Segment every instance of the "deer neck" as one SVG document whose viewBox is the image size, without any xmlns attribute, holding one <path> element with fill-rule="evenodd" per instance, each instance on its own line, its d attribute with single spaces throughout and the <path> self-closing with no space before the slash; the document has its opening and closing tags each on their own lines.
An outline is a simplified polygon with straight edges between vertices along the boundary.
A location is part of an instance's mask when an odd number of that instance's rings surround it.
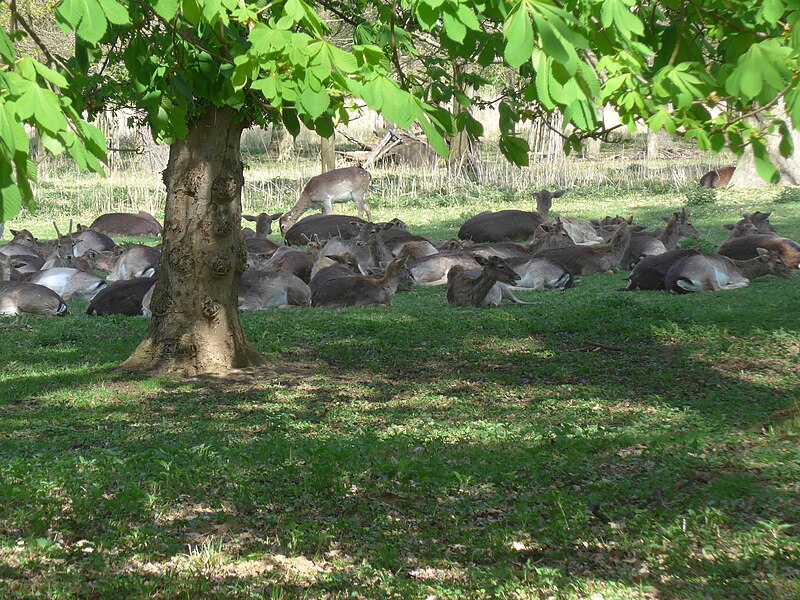
<svg viewBox="0 0 800 600">
<path fill-rule="evenodd" d="M 678 221 L 673 215 L 666 224 L 664 231 L 656 238 L 661 241 L 667 250 L 674 250 L 677 246 L 679 238 L 679 232 Z"/>
<path fill-rule="evenodd" d="M 476 306 L 480 304 L 497 281 L 497 280 L 489 275 L 486 270 L 483 270 L 479 276 L 473 281 L 468 295 L 474 300 Z"/>
<path fill-rule="evenodd" d="M 759 261 L 758 258 L 750 258 L 752 259 L 741 260 L 731 259 L 734 265 L 743 276 L 749 279 L 754 279 L 770 273 L 771 271 L 771 263 Z"/>
<path fill-rule="evenodd" d="M 301 194 L 297 202 L 288 212 L 284 218 L 284 222 L 288 222 L 292 224 L 296 223 L 300 216 L 311 207 L 311 202 L 309 197 L 305 194 Z"/>
</svg>

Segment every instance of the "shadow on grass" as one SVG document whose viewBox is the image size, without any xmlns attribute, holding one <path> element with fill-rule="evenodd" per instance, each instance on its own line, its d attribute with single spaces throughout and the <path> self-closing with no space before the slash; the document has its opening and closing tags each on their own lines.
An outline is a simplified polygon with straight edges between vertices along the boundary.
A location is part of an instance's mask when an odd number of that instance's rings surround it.
<svg viewBox="0 0 800 600">
<path fill-rule="evenodd" d="M 796 451 L 770 442 L 762 426 L 797 402 L 791 359 L 764 364 L 764 350 L 781 349 L 781 332 L 797 332 L 798 321 L 780 303 L 798 291 L 795 282 L 765 282 L 760 290 L 689 298 L 647 294 L 606 294 L 601 304 L 577 293 L 537 295 L 538 305 L 491 310 L 440 310 L 443 290 L 418 290 L 389 310 L 303 311 L 245 316 L 247 334 L 266 354 L 288 361 L 312 361 L 320 367 L 247 382 L 147 380 L 111 375 L 106 368 L 74 367 L 82 355 L 77 333 L 20 351 L 20 365 L 3 380 L 2 423 L 0 498 L 0 576 L 17 596 L 36 592 L 139 596 L 283 594 L 288 596 L 360 593 L 369 597 L 446 595 L 479 596 L 481 588 L 493 595 L 605 592 L 612 595 L 791 597 L 797 593 L 798 532 L 784 525 L 798 522 Z M 133 350 L 141 325 L 137 324 L 103 356 L 113 361 Z M 102 335 L 99 322 L 78 322 L 79 335 Z M 583 282 L 590 289 L 614 288 L 612 277 Z M 45 368 L 54 363 L 75 368 L 58 374 Z M 763 345 L 758 354 L 748 353 L 747 344 Z M 727 352 L 737 364 L 722 364 Z"/>
</svg>

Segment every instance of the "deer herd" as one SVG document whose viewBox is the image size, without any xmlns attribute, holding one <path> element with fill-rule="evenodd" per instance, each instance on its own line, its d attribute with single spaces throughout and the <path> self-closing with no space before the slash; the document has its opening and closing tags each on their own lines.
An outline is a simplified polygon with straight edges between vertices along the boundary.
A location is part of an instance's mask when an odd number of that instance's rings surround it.
<svg viewBox="0 0 800 600">
<path fill-rule="evenodd" d="M 295 205 L 287 213 L 243 215 L 244 220 L 255 223 L 255 230 L 243 229 L 249 259 L 237 293 L 241 311 L 294 306 L 336 307 L 390 305 L 396 292 L 410 290 L 412 285 L 444 286 L 450 306 L 495 306 L 505 302 L 527 305 L 515 293 L 550 288 L 562 290 L 575 286 L 577 277 L 631 270 L 625 290 L 666 290 L 676 293 L 729 290 L 747 286 L 752 278 L 770 274 L 789 279 L 800 266 L 800 244 L 777 234 L 769 221 L 770 213 L 745 214 L 739 221 L 724 225 L 731 233 L 715 254 L 679 248 L 679 239 L 700 237 L 684 208 L 664 217 L 664 228 L 651 231 L 620 216 L 589 220 L 549 215 L 552 203 L 566 192 L 542 190 L 536 193 L 536 210 L 485 211 L 465 221 L 452 240 L 432 240 L 413 234 L 401 220 L 372 223 L 370 206 L 363 200 L 372 176 L 359 166 L 333 170 L 310 179 Z M 111 236 L 160 236 L 163 228 L 149 213 L 106 213 L 89 225 L 63 235 L 55 222 L 56 240 L 40 243 L 28 230 L 11 230 L 14 239 L 0 247 L 0 314 L 65 315 L 69 300 L 89 300 L 88 315 L 122 314 L 150 316 L 149 303 L 161 259 L 160 248 L 141 245 L 119 246 Z M 358 216 L 334 215 L 333 204 L 354 202 Z M 267 238 L 277 220 L 285 244 L 280 246 Z M 306 211 L 318 207 L 323 213 L 299 219 Z"/>
</svg>

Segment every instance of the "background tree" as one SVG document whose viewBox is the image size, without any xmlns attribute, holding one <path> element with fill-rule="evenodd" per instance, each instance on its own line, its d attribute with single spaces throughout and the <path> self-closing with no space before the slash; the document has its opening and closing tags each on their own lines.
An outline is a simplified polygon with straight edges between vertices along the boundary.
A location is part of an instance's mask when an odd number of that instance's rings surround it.
<svg viewBox="0 0 800 600">
<path fill-rule="evenodd" d="M 579 149 L 582 139 L 604 133 L 597 115 L 599 103 L 614 106 L 629 129 L 640 123 L 695 139 L 702 150 L 752 149 L 758 174 L 769 181 L 778 178 L 764 139 L 771 131 L 780 136 L 782 155 L 792 154 L 792 123 L 800 123 L 796 24 L 800 15 L 781 0 L 761 2 L 711 0 L 700 5 L 667 1 L 600 0 L 593 2 L 422 0 L 389 4 L 371 0 L 326 1 L 321 8 L 353 25 L 353 41 L 334 40 L 318 12 L 304 1 L 180 0 L 61 0 L 56 16 L 64 29 L 75 33 L 74 56 L 67 58 L 48 50 L 29 23 L 18 23 L 42 50 L 50 67 L 15 53 L 16 36 L 0 35 L 3 69 L 0 81 L 0 185 L 3 189 L 3 217 L 11 216 L 32 197 L 29 182 L 34 173 L 19 140 L 23 122 L 44 130 L 47 149 L 70 152 L 79 163 L 98 171 L 105 147 L 95 131 L 78 117 L 117 104 L 138 106 L 158 141 L 172 145 L 164 179 L 167 190 L 163 262 L 153 304 L 154 316 L 147 337 L 126 364 L 131 369 L 218 373 L 260 362 L 244 338 L 237 316 L 236 295 L 245 255 L 239 228 L 243 174 L 238 141 L 245 126 L 281 121 L 296 136 L 301 122 L 327 138 L 337 123 L 347 123 L 346 102 L 356 97 L 403 129 L 417 122 L 440 155 L 449 153 L 444 136 L 464 129 L 479 138 L 482 126 L 466 111 L 453 111 L 453 102 L 467 109 L 473 101 L 460 91 L 466 86 L 480 99 L 490 82 L 479 69 L 455 77 L 450 66 L 458 61 L 486 69 L 499 63 L 515 73 L 500 99 L 501 152 L 519 165 L 528 163 L 528 143 L 515 134 L 517 122 L 562 113 L 567 149 Z M 769 111 L 784 100 L 788 117 Z"/>
</svg>

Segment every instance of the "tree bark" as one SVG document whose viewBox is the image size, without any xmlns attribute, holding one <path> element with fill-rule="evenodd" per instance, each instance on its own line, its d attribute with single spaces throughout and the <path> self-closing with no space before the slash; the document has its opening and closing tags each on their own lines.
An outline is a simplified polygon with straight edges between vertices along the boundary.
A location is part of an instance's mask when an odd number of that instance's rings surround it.
<svg viewBox="0 0 800 600">
<path fill-rule="evenodd" d="M 774 133 L 766 135 L 765 140 L 768 154 L 777 168 L 780 178 L 779 185 L 788 186 L 798 185 L 800 181 L 800 152 L 796 151 L 791 157 L 783 157 L 780 152 L 780 135 Z M 743 154 L 737 162 L 735 171 L 729 184 L 729 188 L 743 189 L 764 187 L 767 183 L 758 175 L 755 165 L 755 160 L 752 148 L 748 146 Z M 791 132 L 792 140 L 796 150 L 800 146 L 800 133 L 792 128 Z M 783 106 L 779 105 L 779 116 L 790 124 L 790 120 Z M 760 121 L 756 116 L 756 122 Z"/>
<path fill-rule="evenodd" d="M 141 372 L 181 373 L 187 375 L 228 373 L 232 370 L 262 364 L 263 359 L 245 338 L 238 315 L 238 289 L 240 277 L 245 268 L 247 252 L 240 229 L 241 209 L 241 192 L 244 180 L 240 149 L 241 134 L 246 124 L 237 122 L 234 110 L 212 108 L 190 123 L 187 137 L 171 145 L 168 164 L 162 175 L 167 189 L 162 257 L 159 276 L 151 303 L 152 321 L 146 337 L 121 367 L 126 370 Z"/>
<path fill-rule="evenodd" d="M 330 138 L 320 137 L 320 149 L 322 169 L 322 173 L 336 169 L 335 142 L 333 134 Z"/>
</svg>

